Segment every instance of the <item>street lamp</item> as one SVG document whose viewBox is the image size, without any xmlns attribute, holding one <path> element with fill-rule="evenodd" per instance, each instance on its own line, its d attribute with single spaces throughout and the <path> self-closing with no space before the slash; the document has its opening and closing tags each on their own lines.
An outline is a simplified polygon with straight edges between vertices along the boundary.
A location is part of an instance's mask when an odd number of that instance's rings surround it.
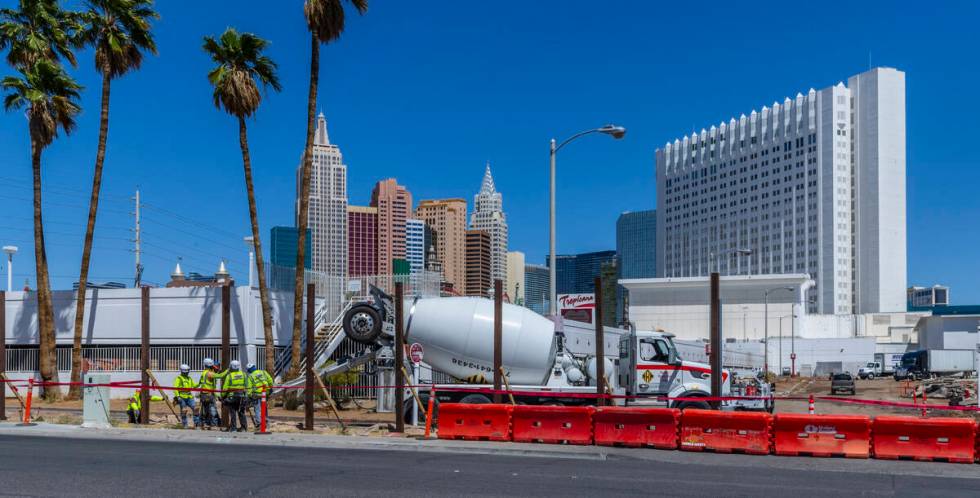
<svg viewBox="0 0 980 498">
<path fill-rule="evenodd" d="M 2 248 L 3 252 L 7 254 L 8 259 L 7 272 L 7 292 L 12 292 L 12 263 L 13 255 L 18 251 L 18 247 L 9 245 Z"/>
<path fill-rule="evenodd" d="M 779 317 L 779 339 L 780 337 L 779 346 L 779 374 L 782 375 L 782 347 L 783 339 L 782 324 L 782 320 L 786 318 L 795 318 L 798 316 L 794 314 L 784 315 Z M 791 322 L 791 326 L 794 324 Z M 795 358 L 795 352 L 794 354 L 794 360 Z"/>
<path fill-rule="evenodd" d="M 611 136 L 615 139 L 620 139 L 625 136 L 626 130 L 623 126 L 608 124 L 602 127 L 580 132 L 565 140 L 556 146 L 556 140 L 551 138 L 550 145 L 550 235 L 549 276 L 549 294 L 550 298 L 549 309 L 549 315 L 556 315 L 555 307 L 557 300 L 556 273 L 556 205 L 555 199 L 556 193 L 556 154 L 563 147 L 574 140 L 587 134 L 600 133 Z"/>
<path fill-rule="evenodd" d="M 764 353 L 764 371 L 767 375 L 769 371 L 768 368 L 768 297 L 770 292 L 782 290 L 793 292 L 795 288 L 789 287 L 776 287 L 778 288 L 767 289 L 764 293 L 764 342 L 765 346 Z"/>
</svg>

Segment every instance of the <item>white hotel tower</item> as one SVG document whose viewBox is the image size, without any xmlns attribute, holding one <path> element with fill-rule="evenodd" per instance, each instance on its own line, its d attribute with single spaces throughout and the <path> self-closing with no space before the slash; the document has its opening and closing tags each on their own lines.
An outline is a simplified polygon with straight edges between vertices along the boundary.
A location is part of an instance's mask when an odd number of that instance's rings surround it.
<svg viewBox="0 0 980 498">
<path fill-rule="evenodd" d="M 816 283 L 803 298 L 811 313 L 840 314 L 904 311 L 906 304 L 906 176 L 905 73 L 891 68 L 876 68 L 849 78 L 848 82 L 788 99 L 674 141 L 656 151 L 657 191 L 657 271 L 660 278 L 703 276 L 715 270 L 724 275 L 807 273 Z"/>
<path fill-rule="evenodd" d="M 327 131 L 326 119 L 322 113 L 318 117 L 314 138 L 309 207 L 309 227 L 311 235 L 311 267 L 313 271 L 325 273 L 341 282 L 346 278 L 348 266 L 348 246 L 347 209 L 348 203 L 346 170 L 339 147 L 330 143 Z M 302 163 L 297 170 L 297 190 L 298 192 L 302 170 Z"/>
<path fill-rule="evenodd" d="M 470 220 L 470 229 L 486 231 L 491 238 L 491 280 L 500 279 L 506 282 L 507 274 L 508 226 L 505 213 L 502 208 L 502 194 L 496 191 L 488 160 L 480 191 L 474 197 L 474 205 Z"/>
</svg>

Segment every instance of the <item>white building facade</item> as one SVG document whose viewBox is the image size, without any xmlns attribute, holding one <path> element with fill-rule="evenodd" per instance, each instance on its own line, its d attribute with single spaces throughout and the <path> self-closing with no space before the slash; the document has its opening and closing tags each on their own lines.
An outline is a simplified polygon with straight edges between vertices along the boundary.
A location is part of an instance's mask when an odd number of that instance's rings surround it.
<svg viewBox="0 0 980 498">
<path fill-rule="evenodd" d="M 507 271 L 508 227 L 505 214 L 502 208 L 502 194 L 496 191 L 488 161 L 480 191 L 474 197 L 474 206 L 470 221 L 470 229 L 486 231 L 490 235 L 491 243 L 491 278 L 506 281 Z"/>
<path fill-rule="evenodd" d="M 905 73 L 889 68 L 875 68 L 834 86 L 788 99 L 674 141 L 656 152 L 657 189 L 657 273 L 668 278 L 704 276 L 715 270 L 724 275 L 807 274 L 816 282 L 801 300 L 810 313 L 839 314 L 904 311 L 906 276 L 905 115 Z"/>
<path fill-rule="evenodd" d="M 309 206 L 309 227 L 312 239 L 311 247 L 312 251 L 311 270 L 332 276 L 346 277 L 348 268 L 347 191 L 347 168 L 343 161 L 340 149 L 329 141 L 325 116 L 321 113 L 318 117 L 314 139 Z M 297 186 L 301 179 L 302 163 L 297 171 Z"/>
</svg>

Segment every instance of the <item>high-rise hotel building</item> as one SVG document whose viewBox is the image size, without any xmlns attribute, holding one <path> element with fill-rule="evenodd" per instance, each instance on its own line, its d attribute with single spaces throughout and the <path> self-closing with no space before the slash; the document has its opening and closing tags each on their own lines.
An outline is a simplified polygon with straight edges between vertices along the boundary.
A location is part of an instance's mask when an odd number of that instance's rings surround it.
<svg viewBox="0 0 980 498">
<path fill-rule="evenodd" d="M 484 231 L 491 237 L 491 258 L 492 280 L 498 279 L 506 280 L 507 272 L 508 227 L 506 217 L 502 207 L 503 198 L 501 193 L 496 190 L 488 161 L 480 190 L 474 197 L 473 210 L 470 217 L 470 229 Z"/>
<path fill-rule="evenodd" d="M 874 68 L 831 87 L 790 98 L 673 141 L 656 151 L 657 193 L 657 275 L 662 278 L 704 276 L 717 269 L 722 275 L 808 273 L 816 284 L 803 298 L 810 312 L 837 314 L 901 311 L 905 309 L 906 269 L 906 190 L 905 73 L 891 68 Z"/>
<path fill-rule="evenodd" d="M 347 169 L 338 146 L 330 143 L 325 116 L 321 113 L 318 117 L 314 138 L 310 194 L 308 212 L 308 225 L 312 238 L 312 271 L 325 273 L 332 277 L 345 278 L 348 270 L 347 181 Z M 297 169 L 297 192 L 299 192 L 302 170 L 302 163 Z"/>
</svg>

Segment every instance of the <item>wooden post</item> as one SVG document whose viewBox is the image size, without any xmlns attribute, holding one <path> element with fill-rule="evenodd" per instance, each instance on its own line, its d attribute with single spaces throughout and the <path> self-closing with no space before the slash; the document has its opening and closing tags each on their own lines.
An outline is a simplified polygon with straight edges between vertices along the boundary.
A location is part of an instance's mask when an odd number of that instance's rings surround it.
<svg viewBox="0 0 980 498">
<path fill-rule="evenodd" d="M 178 423 L 180 421 L 180 417 L 177 411 L 174 407 L 170 400 L 170 398 L 164 390 L 163 390 L 161 385 L 149 369 L 146 373 L 149 376 L 151 384 L 157 388 L 158 392 L 170 410 L 176 418 Z"/>
<path fill-rule="evenodd" d="M 141 405 L 140 421 L 143 425 L 149 423 L 150 404 L 149 377 L 148 373 L 150 369 L 150 300 L 150 288 L 144 285 L 141 289 L 141 355 L 140 359 L 141 363 L 141 391 L 140 395 Z"/>
<path fill-rule="evenodd" d="M 347 427 L 340 416 L 339 411 L 328 389 L 318 375 L 315 375 L 314 378 L 324 394 L 329 406 L 334 414 L 336 419 L 340 425 L 343 433 L 347 431 Z"/>
<path fill-rule="evenodd" d="M 501 279 L 495 279 L 494 284 L 494 314 L 493 331 L 494 335 L 493 342 L 494 351 L 493 356 L 493 387 L 494 391 L 493 398 L 493 403 L 500 404 L 502 401 L 502 396 L 500 392 L 502 388 L 502 384 L 501 379 L 503 370 L 502 365 L 502 314 L 503 292 L 503 284 Z"/>
<path fill-rule="evenodd" d="M 305 397 L 304 403 L 305 419 L 304 429 L 310 431 L 314 430 L 314 364 L 315 360 L 314 355 L 314 326 L 315 304 L 315 284 L 310 282 L 307 286 L 306 340 L 305 355 L 306 359 L 305 378 L 306 382 L 304 391 Z"/>
<path fill-rule="evenodd" d="M 595 342 L 596 382 L 597 406 L 605 406 L 605 379 L 604 334 L 602 308 L 602 282 L 601 277 L 594 277 L 594 314 L 593 318 L 595 327 Z"/>
<path fill-rule="evenodd" d="M 395 422 L 395 432 L 400 433 L 404 433 L 404 390 L 405 376 L 403 372 L 404 368 L 404 341 L 403 318 L 403 282 L 395 282 L 395 343 L 394 347 L 395 359 L 395 404 L 394 408 Z"/>
<path fill-rule="evenodd" d="M 0 290 L 0 381 L 6 381 L 6 335 L 5 312 L 6 307 L 5 300 L 5 291 Z M 7 420 L 6 413 L 6 382 L 0 382 L 0 421 Z"/>
<path fill-rule="evenodd" d="M 227 283 L 221 287 L 221 369 L 228 370 L 231 360 L 230 337 L 230 293 L 231 287 Z M 221 423 L 223 427 L 228 427 L 229 421 L 229 415 L 228 408 L 222 402 L 221 411 Z M 222 388 L 224 388 L 226 380 L 222 380 Z"/>
<path fill-rule="evenodd" d="M 722 347 L 721 314 L 719 274 L 717 271 L 710 274 L 710 339 L 711 391 L 712 397 L 718 397 L 722 396 Z M 720 402 L 715 401 L 710 404 L 716 409 L 720 407 Z"/>
</svg>

